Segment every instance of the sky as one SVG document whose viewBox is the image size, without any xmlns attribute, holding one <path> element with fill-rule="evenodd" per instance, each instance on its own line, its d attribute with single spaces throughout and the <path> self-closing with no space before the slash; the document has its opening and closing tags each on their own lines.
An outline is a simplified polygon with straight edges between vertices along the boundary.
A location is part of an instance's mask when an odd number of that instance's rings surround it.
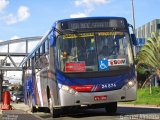
<svg viewBox="0 0 160 120">
<path fill-rule="evenodd" d="M 125 17 L 128 21 L 128 22 L 132 24 L 132 4 L 131 0 L 0 0 L 0 39 L 1 41 L 25 37 L 40 36 L 45 34 L 50 28 L 54 22 L 60 19 L 72 18 L 77 17 L 82 17 L 105 16 L 114 16 Z M 158 13 L 160 10 L 160 0 L 134 0 L 135 13 L 135 17 L 136 27 L 138 27 L 152 20 L 160 18 L 160 14 Z"/>
<path fill-rule="evenodd" d="M 74 18 L 78 17 L 111 16 L 125 17 L 127 19 L 128 23 L 132 24 L 132 0 L 0 0 L 0 41 L 8 40 L 27 37 L 42 36 L 49 30 L 55 21 L 62 19 Z M 136 28 L 145 24 L 155 19 L 160 19 L 160 15 L 159 13 L 160 9 L 159 4 L 160 6 L 160 0 L 134 0 L 135 23 Z M 16 72 L 12 72 L 12 74 L 8 74 L 12 76 L 18 75 L 14 73 Z M 16 46 L 15 46 L 14 48 L 20 48 Z M 21 78 L 21 75 L 18 77 Z"/>
</svg>

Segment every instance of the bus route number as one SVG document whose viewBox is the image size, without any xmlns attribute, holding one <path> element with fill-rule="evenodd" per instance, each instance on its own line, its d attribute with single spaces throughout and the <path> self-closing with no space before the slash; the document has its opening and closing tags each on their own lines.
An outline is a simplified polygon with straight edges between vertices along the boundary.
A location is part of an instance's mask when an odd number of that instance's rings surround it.
<svg viewBox="0 0 160 120">
<path fill-rule="evenodd" d="M 116 86 L 116 84 L 114 83 L 110 83 L 108 84 L 102 84 L 101 87 L 102 89 L 111 88 L 115 88 Z"/>
</svg>

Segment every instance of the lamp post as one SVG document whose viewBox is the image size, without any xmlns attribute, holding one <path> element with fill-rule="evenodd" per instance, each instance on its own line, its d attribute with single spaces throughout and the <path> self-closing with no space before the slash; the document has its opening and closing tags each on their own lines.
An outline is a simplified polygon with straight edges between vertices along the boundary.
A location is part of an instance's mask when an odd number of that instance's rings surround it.
<svg viewBox="0 0 160 120">
<path fill-rule="evenodd" d="M 134 9 L 134 0 L 130 0 L 132 1 L 132 18 L 133 30 L 133 34 L 135 34 L 135 22 Z M 134 56 L 136 57 L 136 46 L 133 47 Z"/>
<path fill-rule="evenodd" d="M 133 33 L 135 33 L 135 22 L 134 9 L 134 0 L 132 0 L 132 17 L 133 29 Z"/>
</svg>

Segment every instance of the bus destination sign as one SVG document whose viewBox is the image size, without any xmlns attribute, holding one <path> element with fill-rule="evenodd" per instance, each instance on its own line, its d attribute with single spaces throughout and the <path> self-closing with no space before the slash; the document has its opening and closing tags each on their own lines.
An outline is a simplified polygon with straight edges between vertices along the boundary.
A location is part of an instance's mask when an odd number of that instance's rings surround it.
<svg viewBox="0 0 160 120">
<path fill-rule="evenodd" d="M 125 27 L 125 23 L 124 19 L 104 19 L 100 20 L 86 20 L 78 21 L 62 22 L 61 27 L 61 29 L 65 30 L 66 29 L 92 29 L 101 28 L 99 29 L 106 28 L 123 28 Z"/>
</svg>

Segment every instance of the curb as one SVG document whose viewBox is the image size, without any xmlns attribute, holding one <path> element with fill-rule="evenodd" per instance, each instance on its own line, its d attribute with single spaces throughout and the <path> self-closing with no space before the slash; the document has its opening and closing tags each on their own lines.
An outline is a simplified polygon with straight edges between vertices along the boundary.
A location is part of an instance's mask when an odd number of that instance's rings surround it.
<svg viewBox="0 0 160 120">
<path fill-rule="evenodd" d="M 135 107 L 148 108 L 155 108 L 160 109 L 160 105 L 155 105 L 141 104 L 128 104 L 118 103 L 118 106 L 123 107 Z"/>
</svg>

